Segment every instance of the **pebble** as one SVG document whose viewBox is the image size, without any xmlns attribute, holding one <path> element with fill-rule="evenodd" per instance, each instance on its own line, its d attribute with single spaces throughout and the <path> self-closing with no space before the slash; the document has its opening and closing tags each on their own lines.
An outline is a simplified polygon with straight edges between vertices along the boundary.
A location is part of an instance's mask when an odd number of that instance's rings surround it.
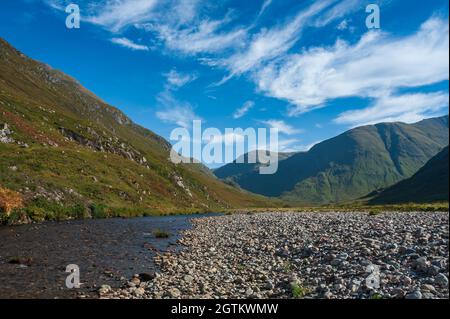
<svg viewBox="0 0 450 319">
<path fill-rule="evenodd" d="M 449 212 L 409 212 L 385 213 L 375 217 L 356 212 L 297 213 L 293 212 L 266 212 L 268 213 L 240 214 L 197 218 L 192 220 L 193 228 L 183 232 L 181 242 L 184 248 L 181 252 L 167 251 L 154 260 L 161 269 L 145 281 L 140 274 L 128 282 L 131 287 L 102 290 L 102 297 L 137 298 L 206 298 L 210 299 L 229 298 L 291 298 L 295 297 L 336 299 L 349 298 L 371 298 L 375 295 L 385 298 L 430 299 L 449 297 L 448 276 Z"/>
</svg>

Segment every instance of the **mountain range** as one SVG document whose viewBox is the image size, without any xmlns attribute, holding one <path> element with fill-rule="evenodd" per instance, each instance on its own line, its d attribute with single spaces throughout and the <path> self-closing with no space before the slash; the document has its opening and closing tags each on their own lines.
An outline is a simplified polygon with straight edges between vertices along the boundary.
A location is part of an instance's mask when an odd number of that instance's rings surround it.
<svg viewBox="0 0 450 319">
<path fill-rule="evenodd" d="M 26 202 L 42 206 L 48 211 L 57 206 L 75 205 L 85 207 L 107 207 L 111 214 L 133 214 L 172 213 L 182 211 L 212 211 L 223 208 L 255 206 L 265 206 L 272 202 L 260 196 L 251 194 L 226 184 L 215 177 L 207 168 L 200 165 L 175 165 L 169 159 L 170 144 L 160 136 L 134 123 L 122 112 L 104 102 L 71 77 L 47 65 L 31 59 L 15 49 L 4 40 L 0 39 L 0 187 L 14 191 L 21 195 Z"/>
<path fill-rule="evenodd" d="M 224 166 L 214 171 L 216 176 L 235 184 L 248 191 L 271 197 L 276 197 L 286 201 L 302 204 L 326 204 L 343 202 L 353 200 L 364 196 L 378 189 L 387 187 L 412 176 L 429 160 L 449 144 L 448 120 L 448 116 L 427 119 L 414 124 L 396 123 L 382 123 L 354 128 L 338 136 L 317 144 L 308 151 L 280 157 L 279 168 L 276 174 L 270 175 L 260 175 L 258 171 L 258 164 L 239 164 L 235 162 Z"/>
<path fill-rule="evenodd" d="M 136 124 L 118 109 L 107 104 L 71 77 L 47 65 L 29 58 L 0 38 L 0 196 L 0 202 L 10 199 L 9 207 L 25 205 L 32 210 L 27 213 L 36 220 L 88 214 L 104 216 L 123 216 L 221 210 L 225 208 L 272 207 L 286 204 L 327 204 L 355 200 L 372 193 L 371 203 L 388 203 L 415 199 L 417 194 L 426 194 L 423 200 L 448 199 L 448 188 L 442 192 L 442 185 L 434 183 L 448 180 L 448 150 L 427 162 L 449 144 L 448 116 L 428 119 L 414 124 L 396 123 L 383 123 L 354 128 L 338 136 L 317 144 L 307 152 L 279 153 L 279 169 L 275 175 L 259 175 L 259 164 L 228 164 L 212 172 L 201 164 L 173 164 L 169 158 L 171 145 L 162 137 Z M 446 162 L 447 175 L 440 179 Z M 62 207 L 72 207 L 69 213 Z M 405 188 L 416 192 L 406 192 Z"/>
</svg>

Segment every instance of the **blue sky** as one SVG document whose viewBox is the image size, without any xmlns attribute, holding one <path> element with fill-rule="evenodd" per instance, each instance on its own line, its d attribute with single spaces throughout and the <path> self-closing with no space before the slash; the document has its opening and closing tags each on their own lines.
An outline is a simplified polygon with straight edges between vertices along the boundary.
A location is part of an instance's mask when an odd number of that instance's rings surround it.
<svg viewBox="0 0 450 319">
<path fill-rule="evenodd" d="M 315 143 L 334 136 L 352 127 L 385 121 L 415 122 L 424 118 L 448 113 L 449 41 L 448 0 L 385 0 L 381 1 L 337 0 L 304 1 L 298 0 L 209 1 L 193 0 L 104 0 L 97 1 L 75 0 L 7 0 L 0 3 L 0 35 L 21 51 L 33 58 L 44 62 L 71 75 L 108 103 L 121 109 L 136 122 L 167 138 L 176 126 L 189 126 L 193 119 L 202 119 L 205 126 L 223 130 L 227 127 L 277 127 L 280 131 L 280 148 L 286 151 L 305 150 Z M 79 4 L 82 18 L 80 29 L 66 29 L 64 7 L 70 3 Z M 381 29 L 368 31 L 365 22 L 367 15 L 365 8 L 368 3 L 377 3 L 381 10 Z"/>
</svg>

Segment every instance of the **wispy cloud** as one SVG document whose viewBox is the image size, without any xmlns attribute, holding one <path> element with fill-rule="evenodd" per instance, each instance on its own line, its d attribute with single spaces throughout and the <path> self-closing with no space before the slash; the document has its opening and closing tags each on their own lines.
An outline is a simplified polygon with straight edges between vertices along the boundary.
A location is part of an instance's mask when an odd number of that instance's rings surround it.
<svg viewBox="0 0 450 319">
<path fill-rule="evenodd" d="M 159 1 L 157 0 L 109 0 L 105 1 L 101 1 L 90 6 L 90 15 L 86 18 L 89 22 L 100 25 L 109 29 L 114 32 L 117 32 L 128 26 L 150 19 Z"/>
<path fill-rule="evenodd" d="M 121 46 L 132 50 L 143 51 L 148 51 L 149 49 L 149 47 L 145 45 L 138 44 L 134 42 L 129 39 L 125 38 L 112 38 L 111 41 L 112 43 L 117 44 Z"/>
<path fill-rule="evenodd" d="M 432 18 L 423 24 L 418 32 L 408 37 L 396 38 L 380 32 L 368 32 L 353 46 L 339 39 L 333 47 L 318 47 L 310 49 L 301 54 L 291 54 L 262 68 L 256 75 L 256 80 L 260 90 L 269 96 L 285 100 L 294 105 L 289 115 L 296 115 L 320 107 L 330 99 L 354 96 L 363 97 L 377 97 L 400 88 L 417 87 L 449 79 L 449 31 L 448 22 L 437 18 Z"/>
<path fill-rule="evenodd" d="M 292 135 L 301 133 L 303 131 L 299 129 L 297 129 L 281 120 L 275 120 L 271 120 L 262 121 L 260 122 L 269 127 L 277 129 L 280 133 L 288 135 Z"/>
<path fill-rule="evenodd" d="M 268 7 L 272 4 L 273 0 L 265 0 L 262 6 L 261 7 L 260 11 L 259 11 L 257 16 L 258 18 L 262 16 L 266 11 Z"/>
<path fill-rule="evenodd" d="M 158 96 L 158 100 L 159 106 L 161 110 L 156 112 L 156 116 L 161 120 L 167 123 L 175 124 L 181 127 L 187 128 L 191 127 L 194 120 L 201 120 L 201 118 L 195 114 L 193 107 L 188 102 L 180 101 L 175 98 L 170 91 L 164 91 Z"/>
<path fill-rule="evenodd" d="M 357 126 L 377 123 L 382 122 L 390 122 L 399 121 L 409 123 L 417 122 L 427 117 L 435 116 L 438 112 L 449 109 L 449 96 L 447 92 L 435 92 L 433 93 L 422 93 L 398 95 L 389 95 L 378 98 L 373 105 L 365 109 L 348 111 L 340 114 L 334 121 L 339 124 L 349 124 L 353 126 Z"/>
<path fill-rule="evenodd" d="M 192 26 L 174 26 L 169 24 L 153 25 L 147 25 L 145 30 L 156 32 L 159 38 L 163 42 L 167 49 L 190 55 L 195 55 L 201 53 L 215 53 L 220 52 L 231 47 L 239 46 L 246 34 L 246 30 L 237 28 L 231 31 L 219 31 L 228 20 L 204 20 Z"/>
<path fill-rule="evenodd" d="M 246 101 L 243 106 L 237 109 L 233 115 L 234 120 L 235 119 L 238 119 L 242 117 L 250 111 L 255 105 L 256 104 L 252 101 Z"/>
<path fill-rule="evenodd" d="M 197 79 L 197 75 L 195 74 L 188 74 L 180 73 L 174 69 L 169 72 L 165 74 L 165 76 L 167 80 L 168 85 L 173 88 L 180 88 Z"/>
<path fill-rule="evenodd" d="M 264 62 L 282 55 L 286 52 L 297 42 L 302 31 L 312 17 L 316 15 L 333 2 L 330 0 L 325 0 L 316 2 L 306 9 L 301 11 L 291 20 L 282 25 L 274 27 L 271 29 L 264 29 L 252 37 L 248 45 L 241 51 L 227 58 L 217 62 L 217 65 L 224 67 L 230 71 L 232 75 L 239 75 L 245 73 L 258 67 Z"/>
<path fill-rule="evenodd" d="M 194 120 L 201 120 L 201 117 L 195 114 L 193 106 L 187 102 L 178 100 L 174 95 L 179 88 L 197 79 L 197 75 L 183 74 L 174 69 L 164 75 L 166 78 L 166 84 L 164 85 L 164 89 L 157 97 L 158 106 L 160 110 L 156 112 L 156 117 L 167 123 L 175 124 L 182 127 L 187 128 L 191 127 Z"/>
</svg>

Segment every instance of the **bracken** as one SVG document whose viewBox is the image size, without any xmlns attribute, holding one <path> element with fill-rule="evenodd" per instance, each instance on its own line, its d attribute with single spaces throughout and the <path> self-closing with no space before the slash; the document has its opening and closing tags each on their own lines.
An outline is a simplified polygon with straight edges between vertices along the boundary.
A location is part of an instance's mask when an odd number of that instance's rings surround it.
<svg viewBox="0 0 450 319">
<path fill-rule="evenodd" d="M 21 194 L 11 190 L 4 188 L 0 188 L 0 213 L 3 213 L 2 212 L 8 216 L 10 215 L 11 211 L 17 208 L 22 208 L 23 206 L 23 201 L 22 196 Z"/>
</svg>

